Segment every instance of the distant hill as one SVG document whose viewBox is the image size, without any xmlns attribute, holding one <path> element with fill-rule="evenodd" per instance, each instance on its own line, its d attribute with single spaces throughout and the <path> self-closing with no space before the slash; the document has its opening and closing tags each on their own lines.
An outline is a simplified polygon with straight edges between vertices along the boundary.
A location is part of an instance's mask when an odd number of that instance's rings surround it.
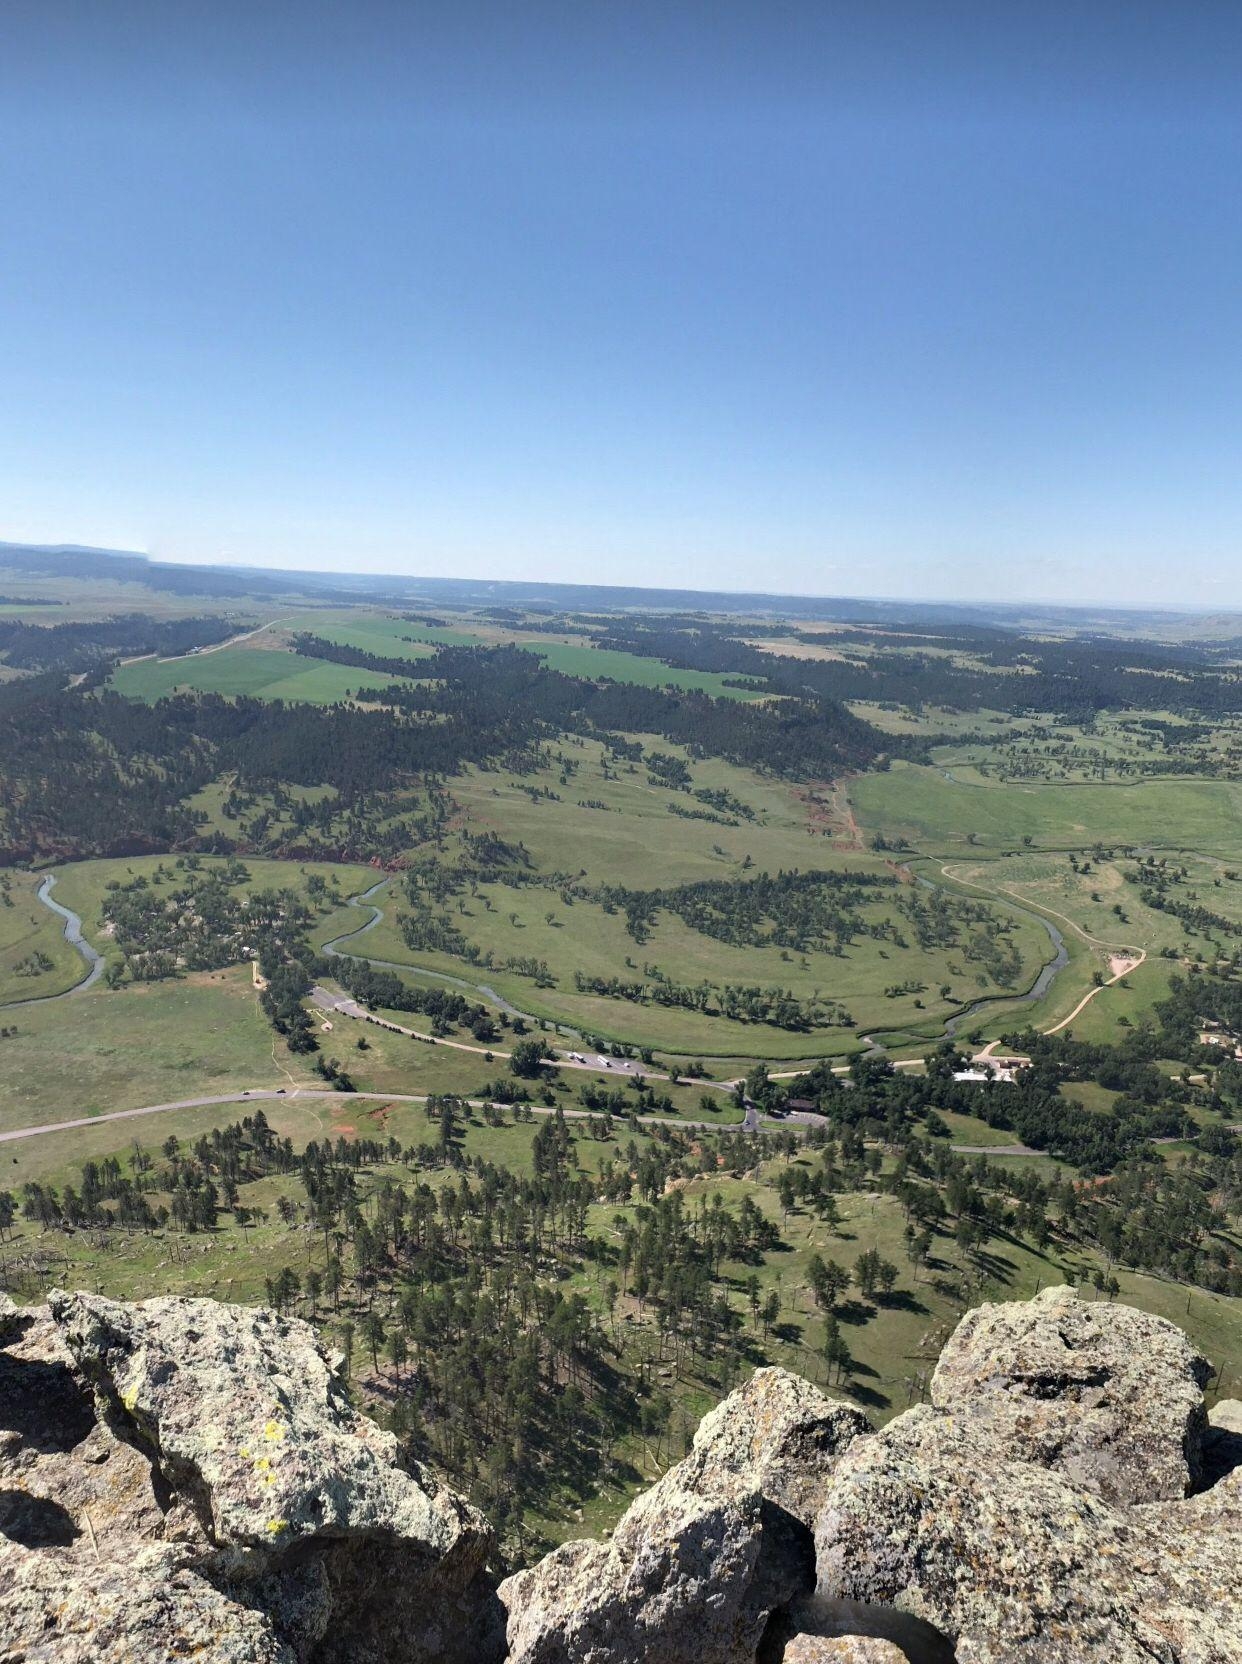
<svg viewBox="0 0 1242 1664">
<path fill-rule="evenodd" d="M 1155 609 L 974 602 L 893 600 L 884 598 L 792 596 L 759 592 L 723 592 L 608 585 L 279 570 L 242 566 L 161 563 L 140 553 L 83 546 L 0 543 L 0 573 L 133 582 L 155 591 L 187 596 L 244 598 L 308 596 L 335 601 L 404 606 L 421 601 L 435 605 L 554 612 L 675 612 L 894 626 L 982 624 L 1022 630 L 1152 637 L 1214 637 L 1242 635 L 1242 613 L 1208 614 Z"/>
</svg>

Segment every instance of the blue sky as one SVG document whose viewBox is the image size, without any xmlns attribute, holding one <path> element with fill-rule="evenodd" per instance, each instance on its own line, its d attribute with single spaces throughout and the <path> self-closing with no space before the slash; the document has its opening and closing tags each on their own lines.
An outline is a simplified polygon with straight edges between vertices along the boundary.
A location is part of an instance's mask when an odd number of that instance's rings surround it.
<svg viewBox="0 0 1242 1664">
<path fill-rule="evenodd" d="M 163 557 L 344 569 L 858 594 L 1242 605 L 1242 9 L 1223 3 L 781 4 L 429 4 L 7 0 L 0 31 L 0 537 L 144 547 Z"/>
</svg>

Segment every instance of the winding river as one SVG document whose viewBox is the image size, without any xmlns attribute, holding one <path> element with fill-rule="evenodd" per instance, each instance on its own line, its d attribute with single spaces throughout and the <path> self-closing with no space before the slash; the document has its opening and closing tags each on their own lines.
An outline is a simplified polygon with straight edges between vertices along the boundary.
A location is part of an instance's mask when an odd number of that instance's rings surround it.
<svg viewBox="0 0 1242 1664">
<path fill-rule="evenodd" d="M 365 922 L 322 945 L 325 956 L 358 959 L 376 967 L 421 975 L 477 995 L 511 1017 L 520 1017 L 533 1024 L 539 1019 L 511 1004 L 491 986 L 410 964 L 371 957 L 353 947 L 382 921 L 385 911 L 372 899 L 390 883 L 389 877 L 382 877 L 361 894 L 348 898 L 346 905 L 370 910 Z M 1048 934 L 1054 956 L 1044 964 L 1029 990 L 1022 994 L 982 998 L 944 1022 L 944 1035 L 953 1037 L 961 1027 L 996 1005 L 1017 1006 L 1034 1004 L 1045 995 L 1069 958 L 1063 934 L 1048 918 L 1007 901 L 1006 905 L 1027 919 L 1038 923 Z M 0 1010 L 14 1010 L 79 995 L 93 986 L 103 974 L 106 960 L 84 937 L 80 916 L 51 897 L 56 875 L 46 874 L 38 888 L 37 899 L 64 920 L 64 938 L 83 956 L 88 968 L 83 978 L 68 990 L 0 1005 Z M 561 1022 L 557 1031 L 571 1035 L 578 1032 Z M 938 888 L 921 874 L 917 882 L 929 888 Z"/>
<path fill-rule="evenodd" d="M 1044 964 L 1030 989 L 1022 994 L 1009 996 L 995 995 L 979 1000 L 944 1023 L 944 1031 L 947 1036 L 953 1036 L 962 1024 L 972 1021 L 989 1008 L 999 1006 L 1014 1007 L 1036 1003 L 1047 993 L 1055 978 L 1068 962 L 1069 956 L 1063 935 L 1051 921 L 1040 915 L 1007 902 L 1011 910 L 1039 923 L 1047 932 L 1054 950 L 1054 957 Z"/>
<path fill-rule="evenodd" d="M 508 1015 L 536 1023 L 539 1019 L 515 1007 L 488 985 L 406 963 L 374 958 L 352 950 L 350 946 L 375 928 L 384 917 L 383 909 L 372 900 L 390 881 L 386 877 L 378 880 L 364 892 L 349 898 L 346 904 L 352 907 L 370 907 L 370 916 L 364 923 L 324 944 L 322 951 L 327 956 L 357 959 L 376 967 L 420 974 L 478 995 Z M 1006 898 L 1005 905 L 1015 913 L 1040 925 L 1047 932 L 1054 954 L 1042 967 L 1030 988 L 1022 994 L 989 996 L 973 1003 L 945 1021 L 943 1031 L 946 1037 L 953 1037 L 961 1025 L 972 1021 L 985 1010 L 998 1005 L 1017 1007 L 1036 1003 L 1047 993 L 1056 977 L 1068 962 L 1069 956 L 1064 938 L 1057 926 L 1044 916 L 1024 908 Z M 880 1052 L 886 1049 L 864 1034 L 869 1050 Z M 920 874 L 916 881 L 931 890 L 939 887 Z M 556 1031 L 572 1035 L 578 1032 L 561 1022 Z"/>
<path fill-rule="evenodd" d="M 84 938 L 81 918 L 74 912 L 52 898 L 51 891 L 56 881 L 54 874 L 46 874 L 35 894 L 41 903 L 64 920 L 64 936 L 66 941 L 78 951 L 87 963 L 86 975 L 70 988 L 54 994 L 41 995 L 0 1005 L 0 1010 L 11 1011 L 70 997 L 86 992 L 104 974 L 105 958 Z"/>
<path fill-rule="evenodd" d="M 537 1023 L 538 1019 L 514 1006 L 488 985 L 475 983 L 463 978 L 411 964 L 373 958 L 346 948 L 344 944 L 353 943 L 376 927 L 384 916 L 383 910 L 371 899 L 390 882 L 384 877 L 359 895 L 348 898 L 347 905 L 360 907 L 370 905 L 371 917 L 361 925 L 332 939 L 323 945 L 322 952 L 327 956 L 357 959 L 373 966 L 425 976 L 478 995 L 511 1017 L 520 1017 L 530 1023 Z M 575 1030 L 562 1023 L 558 1025 L 558 1032 L 574 1034 Z"/>
</svg>

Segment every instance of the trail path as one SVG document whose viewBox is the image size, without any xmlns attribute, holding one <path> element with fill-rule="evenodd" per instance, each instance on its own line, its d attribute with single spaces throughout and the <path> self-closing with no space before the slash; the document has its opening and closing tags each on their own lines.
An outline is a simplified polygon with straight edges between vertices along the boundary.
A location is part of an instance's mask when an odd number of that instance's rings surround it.
<svg viewBox="0 0 1242 1664">
<path fill-rule="evenodd" d="M 173 658 L 190 657 L 200 658 L 254 638 L 289 621 L 295 615 L 288 615 L 284 617 L 269 621 L 251 630 L 227 639 L 221 642 L 201 649 L 195 654 L 174 655 Z M 163 660 L 160 662 L 171 662 L 171 660 Z"/>
</svg>

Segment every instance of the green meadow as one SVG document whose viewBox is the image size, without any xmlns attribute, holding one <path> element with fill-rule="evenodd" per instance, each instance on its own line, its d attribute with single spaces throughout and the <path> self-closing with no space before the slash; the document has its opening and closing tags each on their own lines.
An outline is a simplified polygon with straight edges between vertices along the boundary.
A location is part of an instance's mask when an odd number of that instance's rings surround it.
<svg viewBox="0 0 1242 1664">
<path fill-rule="evenodd" d="M 896 763 L 888 771 L 860 776 L 850 783 L 850 799 L 864 832 L 902 839 L 921 853 L 960 854 L 974 848 L 994 852 L 1023 849 L 1026 839 L 1037 848 L 1086 850 L 1095 844 L 1190 849 L 1226 855 L 1242 851 L 1242 784 L 1227 779 L 1150 779 L 1104 784 L 963 782 L 953 771 Z"/>
<path fill-rule="evenodd" d="M 153 658 L 138 660 L 119 666 L 108 686 L 122 695 L 150 703 L 185 690 L 326 705 L 353 697 L 361 686 L 392 685 L 401 679 L 318 659 L 299 656 L 277 648 L 244 643 L 194 655 L 165 660 Z"/>
<path fill-rule="evenodd" d="M 11 1002 L 42 998 L 68 990 L 85 977 L 88 968 L 82 955 L 64 939 L 64 921 L 39 902 L 36 895 L 41 875 L 13 871 L 0 874 L 0 1007 Z M 8 1021 L 0 1009 L 0 1026 Z"/>
</svg>

